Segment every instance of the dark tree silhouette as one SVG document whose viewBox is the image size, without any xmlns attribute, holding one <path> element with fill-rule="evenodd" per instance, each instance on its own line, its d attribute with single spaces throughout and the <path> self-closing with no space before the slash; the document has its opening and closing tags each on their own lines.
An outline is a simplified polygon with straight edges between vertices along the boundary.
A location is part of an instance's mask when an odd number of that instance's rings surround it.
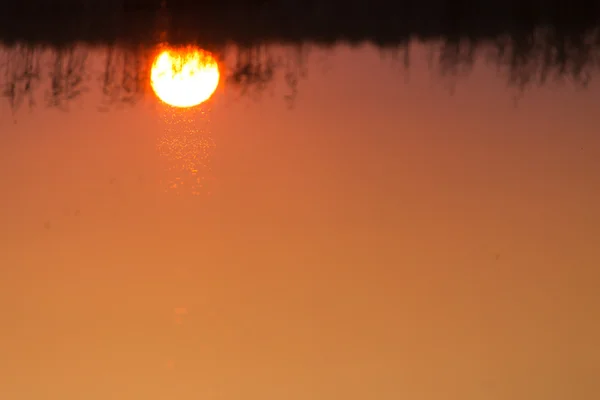
<svg viewBox="0 0 600 400">
<path fill-rule="evenodd" d="M 134 104 L 148 92 L 150 58 L 159 42 L 177 45 L 195 44 L 218 55 L 223 54 L 230 43 L 237 43 L 236 61 L 228 66 L 224 77 L 229 87 L 237 87 L 243 95 L 257 96 L 264 92 L 279 74 L 290 89 L 286 99 L 291 105 L 298 92 L 298 84 L 306 74 L 306 54 L 311 45 L 330 48 L 340 41 L 354 45 L 369 42 L 393 54 L 408 72 L 410 65 L 410 43 L 416 39 L 430 46 L 430 63 L 451 85 L 470 72 L 476 60 L 483 60 L 496 66 L 509 83 L 521 91 L 551 81 L 561 81 L 585 87 L 600 65 L 600 3 L 590 0 L 572 0 L 567 4 L 556 0 L 541 3 L 533 0 L 406 0 L 398 2 L 383 0 L 325 0 L 317 1 L 281 0 L 225 0 L 210 3 L 187 0 L 115 0 L 100 7 L 92 0 L 84 8 L 74 4 L 79 0 L 61 0 L 60 4 L 52 8 L 50 0 L 25 0 L 6 4 L 4 13 L 0 13 L 0 42 L 4 44 L 0 69 L 0 91 L 14 110 L 25 103 L 33 107 L 38 88 L 47 84 L 46 104 L 63 109 L 86 91 L 92 75 L 87 58 L 90 49 L 107 49 L 104 69 L 95 79 L 101 83 L 104 107 L 122 104 Z M 278 57 L 270 50 L 273 44 L 285 45 L 294 50 L 288 57 Z M 52 18 L 22 10 L 22 4 L 28 4 L 53 13 Z"/>
</svg>

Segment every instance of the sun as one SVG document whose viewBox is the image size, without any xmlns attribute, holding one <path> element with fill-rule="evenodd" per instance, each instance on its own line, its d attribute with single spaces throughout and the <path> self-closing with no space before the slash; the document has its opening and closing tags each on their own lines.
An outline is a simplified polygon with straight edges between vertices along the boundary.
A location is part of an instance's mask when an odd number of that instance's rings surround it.
<svg viewBox="0 0 600 400">
<path fill-rule="evenodd" d="M 168 49 L 161 52 L 155 59 L 151 69 L 151 85 L 157 97 L 165 103 L 174 107 L 185 108 L 194 107 L 208 100 L 215 91 L 219 83 L 220 75 L 218 64 L 213 55 L 206 51 L 197 48 L 189 47 L 184 49 Z"/>
</svg>

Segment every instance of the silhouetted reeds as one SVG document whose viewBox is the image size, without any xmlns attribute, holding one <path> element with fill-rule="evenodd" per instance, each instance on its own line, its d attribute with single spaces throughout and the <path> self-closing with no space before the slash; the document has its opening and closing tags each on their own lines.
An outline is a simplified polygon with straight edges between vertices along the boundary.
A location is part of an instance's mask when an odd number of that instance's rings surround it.
<svg viewBox="0 0 600 400">
<path fill-rule="evenodd" d="M 239 49 L 236 61 L 227 71 L 228 84 L 240 87 L 243 92 L 264 90 L 279 70 L 283 70 L 284 79 L 290 87 L 290 99 L 296 93 L 298 81 L 305 73 L 301 58 L 281 61 L 271 56 L 268 49 L 270 44 L 285 44 L 298 49 L 299 55 L 305 43 L 321 46 L 332 46 L 340 42 L 355 44 L 370 42 L 383 49 L 404 49 L 404 64 L 409 68 L 410 56 L 407 45 L 412 40 L 439 43 L 431 61 L 445 76 L 468 73 L 476 59 L 484 59 L 502 69 L 510 84 L 522 89 L 551 80 L 567 80 L 579 85 L 586 85 L 600 65 L 599 3 L 591 0 L 556 1 L 434 0 L 407 0 L 398 2 L 357 0 L 225 0 L 218 2 L 183 0 L 87 0 L 26 0 L 10 3 L 5 0 L 5 12 L 0 14 L 0 41 L 5 44 L 0 67 L 0 88 L 14 109 L 26 102 L 30 105 L 36 104 L 33 94 L 45 77 L 51 81 L 45 96 L 47 105 L 59 107 L 84 93 L 92 79 L 100 82 L 107 103 L 133 103 L 147 91 L 148 50 L 165 41 L 173 45 L 194 43 L 218 54 L 230 43 L 236 43 Z M 98 77 L 90 77 L 86 67 L 86 52 L 97 45 L 108 49 L 104 72 Z"/>
</svg>

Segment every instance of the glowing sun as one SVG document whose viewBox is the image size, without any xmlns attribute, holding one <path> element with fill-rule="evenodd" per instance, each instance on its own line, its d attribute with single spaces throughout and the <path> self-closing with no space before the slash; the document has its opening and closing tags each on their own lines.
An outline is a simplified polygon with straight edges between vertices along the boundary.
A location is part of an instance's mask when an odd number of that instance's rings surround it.
<svg viewBox="0 0 600 400">
<path fill-rule="evenodd" d="M 160 100 L 174 107 L 186 108 L 198 105 L 209 99 L 215 91 L 219 83 L 220 75 L 217 61 L 210 53 L 200 49 L 192 48 L 185 49 L 168 49 L 161 52 L 155 59 L 151 69 L 151 86 Z"/>
</svg>

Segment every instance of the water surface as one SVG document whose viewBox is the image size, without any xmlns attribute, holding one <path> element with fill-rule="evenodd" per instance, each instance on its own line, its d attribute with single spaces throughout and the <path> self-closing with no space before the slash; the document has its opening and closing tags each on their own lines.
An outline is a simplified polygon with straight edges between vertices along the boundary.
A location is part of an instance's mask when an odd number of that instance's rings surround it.
<svg viewBox="0 0 600 400">
<path fill-rule="evenodd" d="M 367 44 L 352 48 L 341 43 L 332 48 L 271 45 L 240 56 L 232 47 L 220 53 L 224 77 L 212 99 L 197 108 L 177 111 L 154 98 L 142 73 L 155 48 L 119 53 L 117 47 L 81 45 L 62 50 L 4 46 L 5 60 L 40 60 L 34 87 L 25 89 L 33 70 L 20 67 L 13 93 L 5 96 L 0 115 L 0 166 L 3 189 L 0 205 L 0 288 L 1 332 L 0 393 L 11 399 L 259 399 L 405 398 L 410 399 L 592 399 L 598 395 L 600 276 L 600 188 L 599 85 L 593 78 L 584 89 L 568 74 L 561 84 L 551 80 L 540 86 L 515 87 L 510 71 L 478 54 L 467 67 L 445 69 L 434 42 L 410 43 L 410 68 L 405 68 L 403 56 Z M 248 71 L 245 57 L 260 57 L 260 68 Z"/>
</svg>

